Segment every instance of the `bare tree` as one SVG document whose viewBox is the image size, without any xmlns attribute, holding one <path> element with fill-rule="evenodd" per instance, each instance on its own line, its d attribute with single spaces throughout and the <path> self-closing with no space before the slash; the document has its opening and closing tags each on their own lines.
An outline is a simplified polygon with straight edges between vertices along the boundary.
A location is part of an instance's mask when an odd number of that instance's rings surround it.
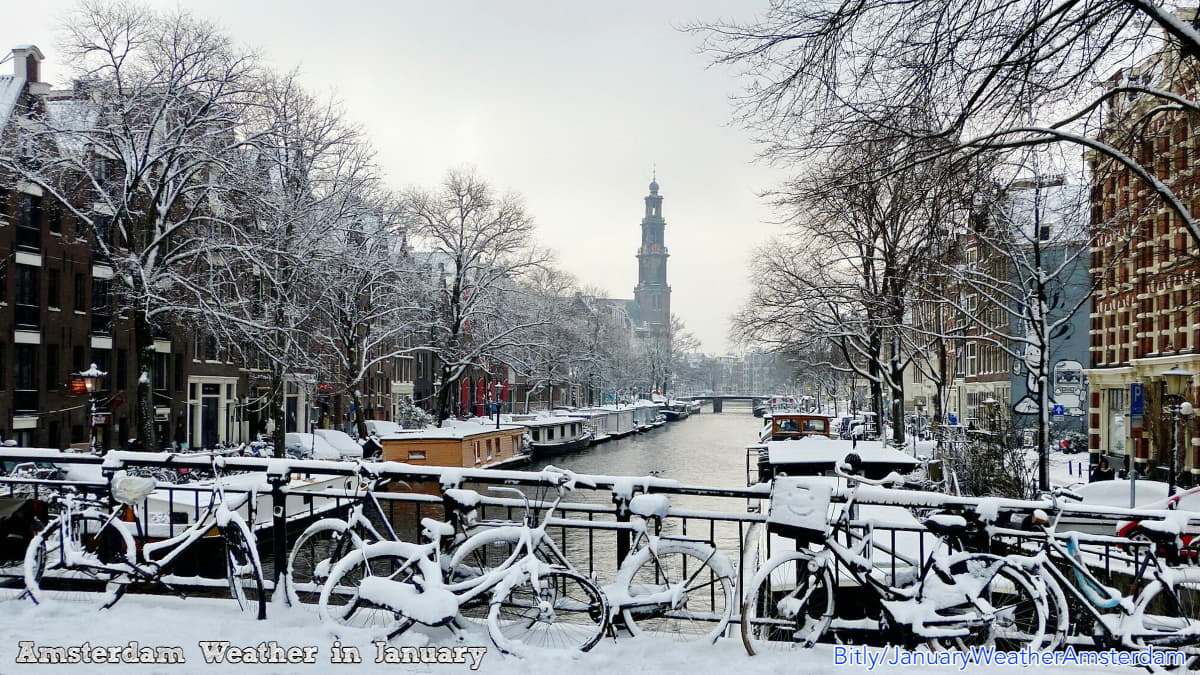
<svg viewBox="0 0 1200 675">
<path fill-rule="evenodd" d="M 924 158 L 1066 144 L 1095 153 L 1098 172 L 1127 168 L 1176 215 L 1190 236 L 1193 250 L 1200 245 L 1200 229 L 1186 196 L 1169 178 L 1169 169 L 1141 150 L 1158 121 L 1200 112 L 1194 81 L 1200 58 L 1200 38 L 1194 9 L 1177 10 L 1164 0 L 871 0 L 831 3 L 815 0 L 774 0 L 761 20 L 745 23 L 719 22 L 691 27 L 706 36 L 705 47 L 716 62 L 734 66 L 747 76 L 748 84 L 739 101 L 739 119 L 758 133 L 768 159 L 789 161 L 828 149 L 848 135 L 937 139 L 942 143 L 928 146 Z M 920 122 L 913 121 L 911 110 L 921 110 Z"/>
<path fill-rule="evenodd" d="M 440 377 L 435 396 L 438 422 L 449 417 L 454 389 L 472 366 L 485 366 L 485 361 L 510 362 L 509 352 L 519 346 L 530 328 L 548 322 L 552 317 L 540 317 L 523 321 L 517 320 L 509 305 L 522 291 L 516 283 L 523 276 L 549 262 L 549 255 L 532 245 L 533 223 L 520 198 L 514 195 L 498 196 L 487 182 L 470 170 L 450 170 L 437 192 L 410 188 L 403 196 L 403 212 L 417 250 L 424 253 L 431 270 L 435 270 L 434 314 L 428 325 L 428 348 L 438 360 Z"/>
</svg>

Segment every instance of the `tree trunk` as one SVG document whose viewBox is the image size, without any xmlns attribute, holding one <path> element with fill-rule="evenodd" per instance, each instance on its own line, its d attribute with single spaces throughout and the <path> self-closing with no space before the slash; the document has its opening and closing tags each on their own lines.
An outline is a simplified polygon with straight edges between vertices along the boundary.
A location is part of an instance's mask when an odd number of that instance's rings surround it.
<svg viewBox="0 0 1200 675">
<path fill-rule="evenodd" d="M 285 445 L 286 422 L 285 405 L 286 397 L 282 370 L 275 368 L 271 376 L 271 393 L 270 418 L 275 426 L 271 436 L 272 440 L 273 456 L 277 458 L 282 458 L 286 456 Z"/>
<path fill-rule="evenodd" d="M 149 449 L 159 448 L 155 432 L 155 411 L 153 399 L 153 386 L 150 375 L 153 371 L 153 367 L 155 356 L 153 334 L 148 318 L 143 312 L 135 312 L 134 327 L 134 346 L 138 368 L 138 378 L 136 388 L 135 415 L 135 430 L 142 447 Z M 117 383 L 118 387 L 126 383 Z"/>
</svg>

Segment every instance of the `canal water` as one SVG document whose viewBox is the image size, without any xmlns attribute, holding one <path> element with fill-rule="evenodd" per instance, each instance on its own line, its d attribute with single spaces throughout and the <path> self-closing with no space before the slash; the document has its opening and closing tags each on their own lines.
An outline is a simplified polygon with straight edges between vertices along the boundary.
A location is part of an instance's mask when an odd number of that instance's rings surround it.
<svg viewBox="0 0 1200 675">
<path fill-rule="evenodd" d="M 745 488 L 747 479 L 746 446 L 756 442 L 762 421 L 751 414 L 751 409 L 727 404 L 722 413 L 703 412 L 648 432 L 606 442 L 578 452 L 551 457 L 528 466 L 531 471 L 552 465 L 579 473 L 638 477 L 649 476 L 672 479 L 689 486 Z M 555 534 L 575 566 L 602 577 L 609 577 L 616 571 L 616 534 L 610 531 L 567 530 Z M 715 521 L 703 518 L 670 518 L 665 522 L 662 534 L 686 536 L 712 542 L 734 562 L 739 558 L 745 527 L 741 523 Z M 671 508 L 713 512 L 746 513 L 747 502 L 743 499 L 670 494 Z M 612 506 L 612 494 L 607 490 L 581 489 L 566 496 L 564 502 Z M 588 517 L 567 512 L 567 518 Z M 613 521 L 612 516 L 606 515 L 596 520 Z"/>
<path fill-rule="evenodd" d="M 712 487 L 746 487 L 746 446 L 756 442 L 762 419 L 753 417 L 749 407 L 739 408 L 727 404 L 723 413 L 702 412 L 647 432 L 609 441 L 578 452 L 548 458 L 529 467 L 532 471 L 551 465 L 585 474 L 640 476 L 654 475 L 677 480 L 682 484 Z"/>
</svg>

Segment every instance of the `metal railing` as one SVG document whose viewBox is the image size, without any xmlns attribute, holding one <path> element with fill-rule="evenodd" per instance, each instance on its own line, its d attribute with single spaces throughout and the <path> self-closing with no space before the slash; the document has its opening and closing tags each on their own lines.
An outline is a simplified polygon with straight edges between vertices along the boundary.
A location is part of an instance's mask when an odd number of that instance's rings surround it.
<svg viewBox="0 0 1200 675">
<path fill-rule="evenodd" d="M 607 583 L 613 579 L 632 542 L 630 501 L 639 492 L 672 495 L 672 505 L 663 523 L 663 533 L 706 540 L 737 564 L 747 559 L 747 546 L 759 548 L 761 561 L 782 547 L 790 550 L 807 545 L 767 533 L 755 538 L 746 536 L 753 525 L 765 522 L 769 485 L 762 484 L 744 488 L 723 488 L 689 485 L 661 477 L 622 477 L 579 474 L 573 491 L 547 529 L 577 569 Z M 251 493 L 241 513 L 256 530 L 270 589 L 277 570 L 285 569 L 290 544 L 311 521 L 346 512 L 357 497 L 347 479 L 360 473 L 358 463 L 305 460 L 279 460 L 232 456 L 221 458 L 228 493 Z M 545 493 L 559 474 L 547 471 L 465 469 L 378 462 L 369 464 L 371 471 L 392 481 L 375 493 L 398 536 L 416 542 L 422 518 L 449 519 L 441 492 L 448 488 L 479 488 L 481 519 L 519 520 L 524 501 L 487 495 L 490 484 L 524 487 L 538 511 L 548 505 Z M 895 581 L 898 571 L 924 560 L 945 543 L 920 525 L 920 517 L 931 511 L 968 510 L 1015 513 L 1022 517 L 1052 506 L 1050 500 L 981 499 L 862 486 L 855 499 L 858 509 L 844 535 L 849 539 L 873 538 L 869 552 L 876 566 Z M 113 451 L 105 457 L 50 451 L 0 448 L 0 461 L 47 462 L 62 466 L 98 466 L 102 477 L 85 480 L 49 480 L 0 476 L 0 495 L 44 499 L 66 488 L 97 495 L 107 495 L 107 478 L 113 471 L 134 467 L 203 470 L 211 467 L 207 456 Z M 164 484 L 140 505 L 148 525 L 141 538 L 158 539 L 178 534 L 190 524 L 185 515 L 200 512 L 211 489 L 200 483 L 176 485 Z M 1136 581 L 1129 576 L 1145 550 L 1114 536 L 1078 535 L 1086 562 L 1105 583 L 1128 591 Z M 1103 524 L 1125 519 L 1164 518 L 1166 511 L 1058 504 L 1064 513 Z M 1006 531 L 995 538 L 1015 550 L 1032 547 L 1038 534 Z M 7 575 L 9 585 L 20 585 L 19 565 L 0 568 L 0 580 Z M 848 492 L 843 482 L 832 494 L 833 503 L 845 503 Z M 204 571 L 203 560 L 196 560 L 196 570 Z M 909 518 L 890 518 L 907 511 Z M 753 573 L 739 569 L 739 578 Z"/>
</svg>

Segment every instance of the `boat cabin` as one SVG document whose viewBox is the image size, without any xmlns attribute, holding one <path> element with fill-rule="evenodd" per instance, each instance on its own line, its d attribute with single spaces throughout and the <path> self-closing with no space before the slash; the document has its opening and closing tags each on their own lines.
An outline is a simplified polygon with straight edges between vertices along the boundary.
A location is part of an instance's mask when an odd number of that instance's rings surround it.
<svg viewBox="0 0 1200 675">
<path fill-rule="evenodd" d="M 832 433 L 832 418 L 826 415 L 814 413 L 776 413 L 768 419 L 760 436 L 761 442 L 772 441 L 792 440 L 810 436 L 830 437 Z"/>
<path fill-rule="evenodd" d="M 471 468 L 489 468 L 521 461 L 527 458 L 524 448 L 525 426 L 511 424 L 487 425 L 460 421 L 452 426 L 414 430 L 402 430 L 381 438 L 382 458 L 386 461 L 397 461 L 411 464 Z"/>
</svg>

